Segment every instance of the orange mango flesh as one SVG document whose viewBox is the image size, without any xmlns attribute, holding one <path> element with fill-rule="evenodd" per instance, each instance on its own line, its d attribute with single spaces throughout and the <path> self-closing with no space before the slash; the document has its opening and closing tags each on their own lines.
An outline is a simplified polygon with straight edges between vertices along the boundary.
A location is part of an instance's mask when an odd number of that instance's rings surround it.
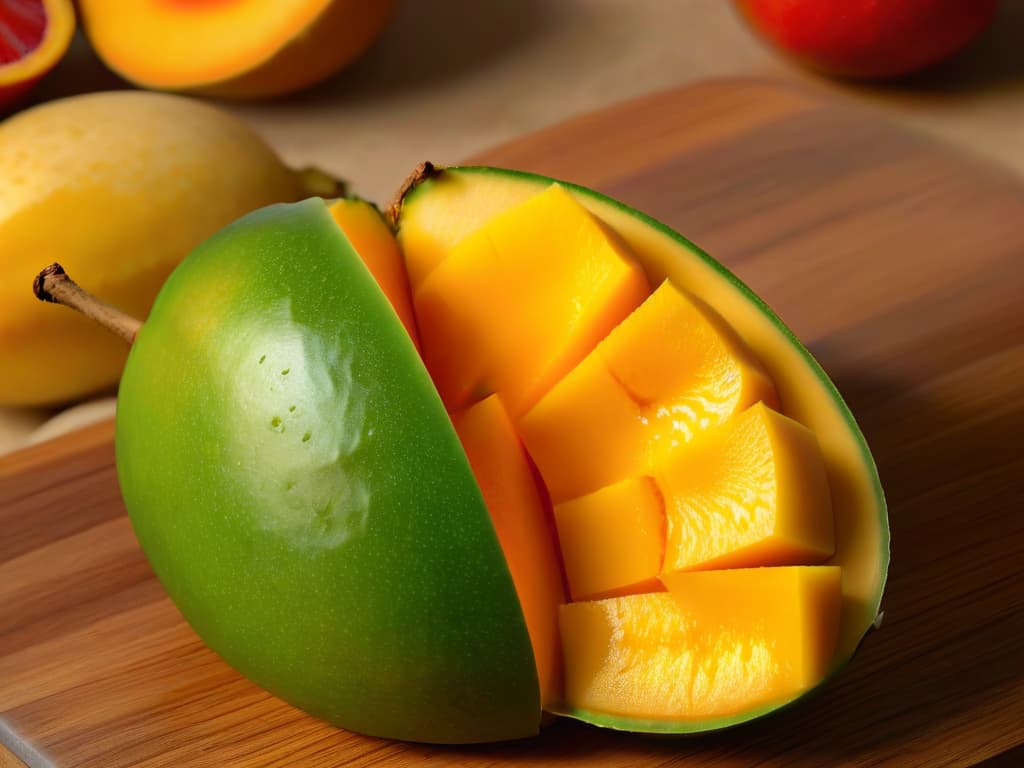
<svg viewBox="0 0 1024 768">
<path fill-rule="evenodd" d="M 373 205 L 360 199 L 346 198 L 330 203 L 329 212 L 355 248 L 387 297 L 413 341 L 418 346 L 419 342 L 409 285 L 400 250 L 392 232 L 380 213 Z"/>
<path fill-rule="evenodd" d="M 653 467 L 653 477 L 634 477 L 555 506 L 554 512 L 570 592 L 575 601 L 651 590 L 662 572 L 820 563 L 834 553 L 834 536 L 830 496 L 824 466 L 812 432 L 760 403 L 706 434 L 694 443 L 672 451 Z"/>
<path fill-rule="evenodd" d="M 759 403 L 694 444 L 674 452 L 656 470 L 657 481 L 665 500 L 667 531 L 664 570 L 727 568 L 811 564 L 824 561 L 834 553 L 834 529 L 830 495 L 824 464 L 814 435 L 803 426 Z"/>
<path fill-rule="evenodd" d="M 667 269 L 664 260 L 680 246 L 663 243 L 656 227 L 578 189 L 572 193 L 595 217 L 601 240 L 627 262 L 632 256 L 605 220 L 623 228 L 631 244 L 645 249 L 644 273 L 666 281 L 602 338 L 597 334 L 579 362 L 537 389 L 548 393 L 519 400 L 480 374 L 451 371 L 494 352 L 487 345 L 502 336 L 501 319 L 545 344 L 536 327 L 542 312 L 523 325 L 508 302 L 558 304 L 557 293 L 582 305 L 578 279 L 592 240 L 568 236 L 549 254 L 551 227 L 573 229 L 563 186 L 543 187 L 529 177 L 500 179 L 493 193 L 484 168 L 446 176 L 439 199 L 446 203 L 443 215 L 428 194 L 423 216 L 402 216 L 399 236 L 422 324 L 424 311 L 458 313 L 466 300 L 476 310 L 432 327 L 425 358 L 443 394 L 445 376 L 464 376 L 460 391 L 470 400 L 492 390 L 512 399 L 511 415 L 553 498 L 561 552 L 573 601 L 561 608 L 562 649 L 566 668 L 565 698 L 555 710 L 615 727 L 674 732 L 726 726 L 776 707 L 821 682 L 849 653 L 861 618 L 842 624 L 852 610 L 848 590 L 870 594 L 866 572 L 879 558 L 862 550 L 875 528 L 837 550 L 831 501 L 840 500 L 848 529 L 851 511 L 878 507 L 855 496 L 848 481 L 832 487 L 837 470 L 834 434 L 827 433 L 828 466 L 813 432 L 771 408 L 788 407 L 818 426 L 834 423 L 831 403 L 823 406 L 818 395 L 838 397 L 815 377 L 803 382 L 813 394 L 794 391 L 792 369 L 781 366 L 796 342 L 775 340 L 747 311 L 778 324 L 762 305 L 724 289 L 726 311 L 742 323 L 744 338 L 714 310 L 676 284 L 719 287 L 702 273 Z M 466 200 L 462 188 L 479 172 L 482 202 L 469 211 L 454 210 Z M 536 349 L 509 346 L 496 354 L 518 363 Z M 575 275 L 550 270 L 540 254 L 574 265 Z M 431 214 L 440 215 L 453 230 L 446 233 L 430 223 Z M 745 342 L 750 340 L 772 363 L 767 368 Z M 430 345 L 444 348 L 448 358 L 430 360 Z M 527 264 L 512 280 L 508 264 Z M 780 398 L 776 386 L 781 379 L 789 396 Z M 813 566 L 828 558 L 843 565 Z M 803 372 L 805 360 L 791 362 Z"/>
<path fill-rule="evenodd" d="M 843 598 L 839 638 L 829 671 L 837 671 L 851 656 L 877 619 L 889 564 L 889 535 L 885 498 L 869 448 L 852 415 L 826 374 L 780 319 L 736 277 L 679 234 L 639 212 L 591 190 L 563 184 L 579 203 L 621 236 L 654 285 L 667 278 L 679 288 L 708 302 L 735 329 L 766 369 L 778 394 L 782 412 L 809 428 L 816 436 L 825 461 L 835 520 L 836 553 L 827 562 L 841 567 Z M 421 183 L 403 199 L 397 236 L 415 288 L 419 274 L 428 273 L 464 239 L 493 217 L 537 195 L 552 183 L 552 179 L 521 172 L 481 167 L 447 168 Z M 590 712 L 575 712 L 568 706 L 559 710 L 587 720 L 626 729 L 676 733 L 718 727 L 738 722 L 679 726 L 657 722 L 619 721 Z"/>
<path fill-rule="evenodd" d="M 832 566 L 787 567 L 680 573 L 665 578 L 668 593 L 641 594 L 562 606 L 560 620 L 566 675 L 566 699 L 575 707 L 616 716 L 680 721 L 729 716 L 793 698 L 817 684 L 827 671 L 836 643 L 841 597 L 839 568 Z"/>
<path fill-rule="evenodd" d="M 777 402 L 774 386 L 759 362 L 730 327 L 710 309 L 666 281 L 639 302 L 635 295 L 647 287 L 621 279 L 631 258 L 612 233 L 589 216 L 556 184 L 532 198 L 498 215 L 463 240 L 421 280 L 414 299 L 428 367 L 450 410 L 493 390 L 512 402 L 513 415 L 548 390 L 516 424 L 552 498 L 562 557 L 573 601 L 610 597 L 600 603 L 571 603 L 562 609 L 562 627 L 573 626 L 576 606 L 650 606 L 624 613 L 627 631 L 617 624 L 606 633 L 592 625 L 601 612 L 589 609 L 574 642 L 563 636 L 561 646 L 570 676 L 564 702 L 573 708 L 648 718 L 714 717 L 732 713 L 718 702 L 729 695 L 713 690 L 705 697 L 672 682 L 680 664 L 726 665 L 727 675 L 710 674 L 739 699 L 748 674 L 761 675 L 750 687 L 762 697 L 735 704 L 750 707 L 810 686 L 825 672 L 810 680 L 792 672 L 815 666 L 794 660 L 804 647 L 789 643 L 789 675 L 777 682 L 768 668 L 745 669 L 739 661 L 758 641 L 758 614 L 776 610 L 771 600 L 739 618 L 752 626 L 731 631 L 710 645 L 687 640 L 660 649 L 666 632 L 677 632 L 681 621 L 676 601 L 659 596 L 662 572 L 719 565 L 730 567 L 817 562 L 832 554 L 832 525 L 827 482 L 813 434 L 763 405 Z M 580 309 L 603 298 L 586 285 L 609 274 L 608 264 L 617 268 L 616 314 L 598 313 L 606 333 L 584 335 L 582 358 L 574 368 L 558 357 L 559 330 L 578 327 Z M 620 697 L 649 701 L 638 709 L 588 696 L 579 681 L 604 673 L 612 675 L 605 687 Z M 625 669 L 646 669 L 636 680 L 592 661 L 598 648 L 626 655 Z M 807 651 L 831 655 L 838 628 L 839 568 L 830 568 L 828 582 L 834 586 L 831 648 L 820 642 Z M 505 547 L 511 571 L 523 568 L 518 546 Z M 699 618 L 705 602 L 724 599 L 711 580 L 712 597 L 691 607 Z M 676 699 L 687 696 L 693 709 L 684 713 Z M 493 395 L 464 413 L 499 400 Z M 478 476 L 485 491 L 496 479 Z M 799 596 L 789 612 L 798 615 Z M 536 371 L 548 371 L 536 385 Z"/>
<path fill-rule="evenodd" d="M 773 405 L 778 401 L 771 381 L 750 351 L 726 324 L 706 307 L 665 281 L 576 367 L 547 393 L 519 422 L 520 432 L 556 503 L 607 486 L 620 479 L 649 471 L 660 455 L 729 419 L 732 415 L 761 400 Z"/>
<path fill-rule="evenodd" d="M 644 300 L 650 290 L 645 275 L 619 240 L 556 184 L 535 197 L 498 215 L 460 243 L 413 292 L 425 362 L 449 411 L 457 410 L 491 393 L 498 393 L 514 419 L 519 416 L 591 351 L 606 334 Z"/>
<path fill-rule="evenodd" d="M 498 396 L 491 396 L 452 417 L 453 424 L 462 443 L 492 519 L 519 597 L 534 653 L 543 705 L 548 706 L 562 698 L 561 652 L 557 623 L 558 606 L 565 600 L 560 564 L 551 528 L 550 513 L 524 449 Z"/>
<path fill-rule="evenodd" d="M 585 496 L 557 505 L 554 511 L 561 551 L 572 600 L 590 600 L 638 592 L 659 591 L 661 587 L 657 579 L 663 562 L 665 546 L 665 519 L 661 494 L 650 477 L 628 479 Z"/>
</svg>

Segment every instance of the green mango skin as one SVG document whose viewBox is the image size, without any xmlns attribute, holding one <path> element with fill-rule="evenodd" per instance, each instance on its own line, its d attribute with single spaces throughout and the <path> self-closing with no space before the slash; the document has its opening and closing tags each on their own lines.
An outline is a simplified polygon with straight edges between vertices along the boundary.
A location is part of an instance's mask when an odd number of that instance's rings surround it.
<svg viewBox="0 0 1024 768">
<path fill-rule="evenodd" d="M 538 682 L 527 630 L 510 575 L 482 498 L 460 444 L 426 371 L 390 305 L 319 199 L 261 209 L 221 231 L 191 254 L 167 281 L 133 347 L 121 381 L 116 426 L 117 467 L 123 496 L 139 541 L 168 593 L 203 640 L 239 671 L 284 700 L 346 729 L 383 737 L 429 742 L 479 742 L 535 735 L 541 722 Z"/>
</svg>

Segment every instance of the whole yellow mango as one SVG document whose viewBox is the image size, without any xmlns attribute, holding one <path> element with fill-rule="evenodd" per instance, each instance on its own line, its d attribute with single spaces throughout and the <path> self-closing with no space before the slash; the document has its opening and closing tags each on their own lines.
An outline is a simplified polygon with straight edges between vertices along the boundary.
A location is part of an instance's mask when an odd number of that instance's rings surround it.
<svg viewBox="0 0 1024 768">
<path fill-rule="evenodd" d="M 70 269 L 89 276 L 100 298 L 144 318 L 161 284 L 187 253 L 217 230 L 250 210 L 276 202 L 289 202 L 316 194 L 337 195 L 338 185 L 320 173 L 295 171 L 286 167 L 267 144 L 240 121 L 217 109 L 182 97 L 126 91 L 72 97 L 36 107 L 0 123 L 0 320 L 0 405 L 48 405 L 65 403 L 116 384 L 128 350 L 122 343 L 76 313 L 47 311 L 28 290 L 40 264 L 58 260 Z"/>
</svg>

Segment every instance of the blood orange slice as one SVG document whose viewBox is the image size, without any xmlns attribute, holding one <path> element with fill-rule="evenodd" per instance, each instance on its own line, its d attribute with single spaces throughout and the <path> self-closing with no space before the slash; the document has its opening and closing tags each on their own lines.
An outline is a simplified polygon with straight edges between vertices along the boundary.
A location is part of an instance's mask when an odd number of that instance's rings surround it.
<svg viewBox="0 0 1024 768">
<path fill-rule="evenodd" d="M 26 91 L 58 62 L 68 48 L 75 26 L 74 12 L 69 0 L 0 0 L 0 108 L 12 102 Z"/>
</svg>

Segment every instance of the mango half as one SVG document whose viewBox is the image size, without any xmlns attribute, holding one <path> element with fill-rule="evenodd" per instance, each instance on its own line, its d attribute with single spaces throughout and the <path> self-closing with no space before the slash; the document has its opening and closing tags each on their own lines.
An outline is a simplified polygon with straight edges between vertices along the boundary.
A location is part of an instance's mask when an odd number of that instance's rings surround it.
<svg viewBox="0 0 1024 768">
<path fill-rule="evenodd" d="M 668 227 L 595 192 L 532 175 L 482 167 L 421 172 L 391 210 L 407 284 L 395 279 L 382 227 L 318 200 L 269 207 L 244 217 L 200 246 L 171 274 L 136 339 L 122 377 L 117 418 L 117 461 L 123 496 L 140 542 L 175 603 L 206 643 L 242 673 L 290 703 L 349 730 L 385 737 L 428 742 L 477 742 L 535 735 L 544 709 L 607 727 L 643 732 L 690 733 L 734 725 L 778 709 L 815 688 L 848 661 L 878 614 L 889 558 L 885 503 L 873 461 L 851 414 L 821 368 L 766 305 L 724 268 Z M 652 326 L 671 349 L 672 326 L 653 319 L 703 313 L 723 355 L 735 352 L 743 396 L 675 366 L 672 389 L 654 393 L 684 403 L 696 380 L 708 409 L 721 406 L 725 428 L 701 418 L 694 433 L 616 475 L 603 472 L 592 494 L 551 501 L 543 464 L 534 467 L 520 440 L 522 426 L 578 367 L 592 371 L 578 380 L 600 382 L 601 345 L 625 348 L 607 319 L 638 312 L 648 290 L 666 284 L 697 299 L 640 315 L 629 334 Z M 755 474 L 790 484 L 772 500 L 794 498 L 828 516 L 827 524 L 785 523 L 778 536 L 727 557 L 665 570 L 666 500 L 681 475 L 664 479 L 674 466 L 727 466 L 718 489 L 749 475 L 743 462 L 764 457 Z M 601 311 L 588 310 L 576 292 L 569 330 L 491 325 L 501 346 L 523 348 L 516 330 L 538 339 L 522 372 L 453 318 L 544 307 L 537 317 L 554 317 L 556 279 L 578 280 L 578 273 L 544 261 L 578 258 L 594 278 L 585 292 Z M 542 253 L 537 270 L 522 270 L 510 255 L 540 221 L 564 252 Z M 617 379 L 644 393 L 653 367 L 627 350 L 608 354 Z M 535 277 L 541 297 L 532 304 L 531 282 L 496 285 L 488 265 Z M 443 342 L 466 337 L 487 356 L 460 363 Z M 582 531 L 571 564 L 557 548 L 558 531 Z M 600 583 L 599 594 L 570 595 L 562 574 L 571 566 L 570 582 Z M 673 494 L 672 526 L 695 496 L 684 488 Z M 757 448 L 730 449 L 733 434 L 757 434 Z M 490 306 L 472 289 L 490 285 Z M 624 561 L 602 573 L 602 556 Z M 444 303 L 452 289 L 466 301 Z"/>
</svg>

